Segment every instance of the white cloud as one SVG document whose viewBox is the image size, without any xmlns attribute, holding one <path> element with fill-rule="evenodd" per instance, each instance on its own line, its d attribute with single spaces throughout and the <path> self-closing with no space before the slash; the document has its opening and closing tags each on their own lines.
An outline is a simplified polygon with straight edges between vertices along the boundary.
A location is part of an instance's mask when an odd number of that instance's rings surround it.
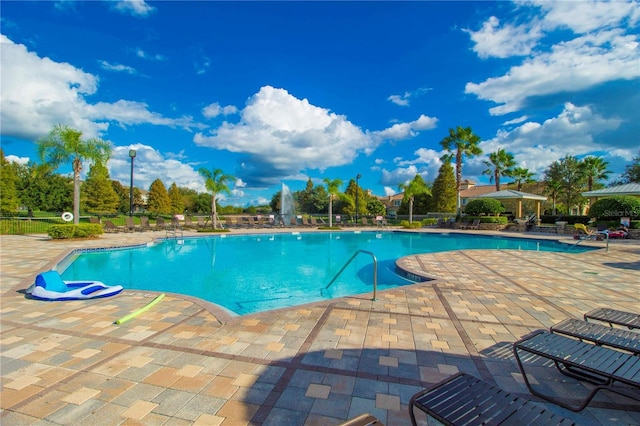
<svg viewBox="0 0 640 426">
<path fill-rule="evenodd" d="M 385 196 L 392 196 L 397 194 L 397 191 L 392 188 L 388 186 L 384 186 L 384 190 Z"/>
<path fill-rule="evenodd" d="M 143 0 L 120 0 L 115 2 L 113 8 L 118 11 L 127 14 L 138 17 L 146 17 L 151 13 L 156 10 Z"/>
<path fill-rule="evenodd" d="M 120 64 L 112 64 L 106 61 L 99 61 L 101 68 L 108 71 L 120 72 L 124 72 L 130 74 L 135 74 L 138 72 L 132 67 Z"/>
<path fill-rule="evenodd" d="M 391 95 L 386 99 L 399 106 L 410 106 L 410 99 L 421 96 L 432 89 L 430 88 L 420 88 L 412 92 L 408 91 L 401 95 Z"/>
<path fill-rule="evenodd" d="M 421 115 L 419 118 L 411 122 L 403 123 L 397 123 L 388 128 L 381 131 L 375 131 L 371 134 L 377 138 L 389 140 L 401 140 L 414 137 L 418 134 L 418 131 L 431 129 L 435 128 L 438 121 L 437 118 Z"/>
<path fill-rule="evenodd" d="M 265 86 L 249 99 L 245 107 L 240 113 L 240 119 L 238 123 L 225 122 L 209 135 L 197 132 L 193 141 L 198 145 L 244 154 L 248 157 L 243 159 L 243 177 L 250 186 L 273 183 L 282 180 L 284 176 L 292 177 L 301 176 L 301 171 L 308 169 L 324 170 L 330 167 L 349 164 L 361 153 L 369 154 L 386 140 L 394 140 L 413 136 L 416 130 L 431 128 L 437 120 L 423 115 L 413 122 L 396 124 L 392 128 L 377 132 L 365 132 L 342 116 L 327 109 L 313 105 L 306 99 L 298 99 L 283 89 Z M 215 112 L 216 104 L 212 104 L 211 113 Z"/>
<path fill-rule="evenodd" d="M 423 168 L 419 168 L 415 165 L 412 164 L 405 168 L 398 168 L 394 170 L 390 171 L 382 168 L 382 174 L 380 182 L 383 185 L 389 186 L 392 185 L 397 186 L 402 183 L 406 183 L 414 179 L 417 174 L 421 175 L 426 181 L 429 174 L 429 172 Z"/>
<path fill-rule="evenodd" d="M 491 115 L 500 115 L 520 110 L 529 97 L 584 90 L 605 82 L 623 79 L 629 80 L 640 77 L 640 68 L 637 63 L 640 59 L 640 49 L 631 49 L 627 46 L 636 40 L 636 36 L 622 34 L 620 30 L 612 30 L 593 35 L 585 35 L 564 43 L 555 44 L 551 52 L 540 54 L 518 66 L 513 67 L 503 76 L 490 78 L 481 83 L 467 83 L 465 92 L 475 94 L 480 98 L 493 101 L 502 105 L 490 109 Z"/>
<path fill-rule="evenodd" d="M 635 25 L 640 17 L 640 11 L 637 1 L 593 1 L 562 1 L 534 0 L 530 3 L 537 6 L 545 12 L 544 20 L 545 26 L 551 29 L 559 28 L 568 28 L 578 34 L 583 34 L 592 31 L 617 25 L 628 19 L 631 25 Z"/>
<path fill-rule="evenodd" d="M 617 129 L 621 123 L 621 119 L 611 118 L 605 118 L 593 112 L 589 106 L 576 106 L 568 102 L 561 113 L 541 123 L 529 121 L 510 131 L 502 130 L 493 138 L 479 144 L 485 155 L 503 148 L 514 155 L 516 161 L 520 166 L 528 168 L 535 173 L 541 174 L 548 165 L 566 155 L 580 156 L 599 151 L 607 151 L 612 148 L 610 144 L 598 143 L 594 137 L 603 132 Z"/>
<path fill-rule="evenodd" d="M 529 55 L 543 34 L 538 24 L 531 24 L 515 26 L 511 25 L 504 25 L 501 29 L 499 19 L 492 15 L 483 25 L 479 31 L 465 30 L 471 37 L 475 44 L 473 50 L 482 58 L 494 57 L 503 58 L 515 56 L 524 56 Z"/>
<path fill-rule="evenodd" d="M 404 95 L 391 95 L 386 99 L 397 105 L 402 106 L 409 106 L 409 93 L 407 92 L 406 91 Z"/>
<path fill-rule="evenodd" d="M 146 104 L 132 101 L 122 100 L 113 103 L 99 102 L 95 104 L 88 103 L 84 97 L 97 94 L 99 79 L 95 76 L 85 72 L 67 63 L 59 63 L 47 58 L 40 58 L 37 54 L 28 51 L 24 45 L 14 43 L 4 35 L 0 35 L 2 53 L 0 57 L 2 73 L 0 81 L 0 119 L 2 123 L 2 135 L 34 140 L 47 134 L 56 123 L 64 123 L 83 132 L 85 137 L 99 136 L 108 129 L 110 121 L 119 125 L 142 124 L 146 123 L 173 127 L 194 128 L 203 128 L 200 124 L 194 123 L 191 117 L 168 118 L 149 110 Z"/>
<path fill-rule="evenodd" d="M 236 107 L 232 105 L 228 105 L 224 107 L 220 107 L 219 103 L 215 102 L 203 108 L 202 113 L 206 118 L 212 118 L 216 117 L 220 115 L 229 115 L 234 114 L 238 111 Z"/>
<path fill-rule="evenodd" d="M 5 157 L 8 162 L 11 162 L 16 163 L 21 165 L 25 165 L 30 161 L 30 157 L 20 157 L 13 155 L 6 155 Z"/>
<path fill-rule="evenodd" d="M 168 157 L 151 146 L 140 143 L 124 146 L 117 146 L 113 147 L 112 155 L 108 163 L 111 179 L 118 180 L 128 187 L 130 180 L 131 160 L 128 154 L 130 149 L 136 150 L 136 156 L 134 160 L 134 186 L 147 190 L 155 179 L 161 179 L 167 188 L 174 182 L 179 186 L 202 192 L 206 192 L 204 181 L 193 165 Z"/>
<path fill-rule="evenodd" d="M 527 120 L 529 117 L 526 115 L 524 115 L 504 122 L 503 125 L 507 126 L 508 125 L 517 124 Z"/>
</svg>

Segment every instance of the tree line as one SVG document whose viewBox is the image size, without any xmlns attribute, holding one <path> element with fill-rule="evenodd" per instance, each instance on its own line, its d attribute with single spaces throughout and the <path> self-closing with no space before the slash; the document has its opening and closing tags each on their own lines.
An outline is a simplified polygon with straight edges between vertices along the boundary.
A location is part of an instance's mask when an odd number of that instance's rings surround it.
<svg viewBox="0 0 640 426">
<path fill-rule="evenodd" d="M 63 125 L 56 125 L 47 136 L 37 141 L 38 155 L 42 163 L 31 162 L 23 165 L 7 161 L 0 149 L 2 194 L 0 209 L 4 215 L 16 213 L 20 205 L 30 211 L 65 211 L 73 209 L 76 224 L 81 211 L 96 214 L 130 213 L 130 189 L 110 177 L 106 164 L 111 154 L 110 144 L 98 138 L 82 139 L 82 132 Z M 414 210 L 422 215 L 428 212 L 460 212 L 459 193 L 462 181 L 462 168 L 465 160 L 481 154 L 480 137 L 469 127 L 465 128 L 457 126 L 440 143 L 445 152 L 436 179 L 427 183 L 418 173 L 411 181 L 398 185 L 403 197 L 399 213 L 408 213 L 411 221 Z M 218 205 L 219 194 L 230 194 L 230 185 L 236 179 L 220 170 L 202 168 L 197 171 L 203 179 L 208 193 L 203 193 L 171 184 L 168 190 L 160 178 L 153 181 L 148 190 L 146 204 L 139 188 L 133 188 L 133 203 L 135 209 L 157 214 L 212 214 L 212 223 L 216 223 L 218 210 L 225 214 L 280 212 L 281 191 L 274 194 L 269 205 L 245 208 Z M 545 171 L 542 181 L 542 192 L 551 197 L 553 213 L 569 213 L 573 206 L 583 206 L 587 201 L 580 193 L 601 187 L 610 174 L 608 163 L 599 157 L 588 156 L 581 159 L 568 155 L 551 164 Z M 330 217 L 336 214 L 353 215 L 385 215 L 385 206 L 378 198 L 351 179 L 343 190 L 343 180 L 324 178 L 324 186 L 308 180 L 305 189 L 293 193 L 298 213 L 310 214 L 329 213 Z M 500 190 L 504 178 L 509 178 L 519 192 L 524 185 L 535 182 L 533 173 L 527 169 L 516 165 L 513 154 L 502 148 L 488 155 L 483 173 L 489 176 L 496 189 Z M 626 167 L 620 181 L 612 184 L 640 182 L 640 153 Z M 74 177 L 66 177 L 55 173 L 56 168 L 65 163 L 71 163 Z M 81 191 L 80 172 L 86 162 L 91 164 Z"/>
</svg>

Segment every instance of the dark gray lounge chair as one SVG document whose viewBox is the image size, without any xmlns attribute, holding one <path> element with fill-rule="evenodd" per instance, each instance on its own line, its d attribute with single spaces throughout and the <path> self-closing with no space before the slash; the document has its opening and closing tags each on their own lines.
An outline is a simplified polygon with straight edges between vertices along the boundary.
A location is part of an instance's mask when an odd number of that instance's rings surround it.
<svg viewBox="0 0 640 426">
<path fill-rule="evenodd" d="M 635 399 L 640 400 L 640 395 L 628 387 L 633 387 L 640 391 L 640 357 L 631 354 L 581 341 L 544 330 L 538 330 L 526 336 L 513 344 L 513 351 L 525 383 L 531 393 L 546 400 L 573 411 L 580 411 L 586 407 L 599 390 L 603 389 Z M 538 391 L 533 388 L 524 369 L 523 354 L 527 360 L 539 357 L 553 361 L 559 372 L 573 378 L 586 381 L 596 385 L 591 390 L 582 402 L 577 405 L 572 405 Z M 613 386 L 619 383 L 627 386 Z"/>
<path fill-rule="evenodd" d="M 606 308 L 599 308 L 583 314 L 585 321 L 596 320 L 607 323 L 611 326 L 616 325 L 627 327 L 630 329 L 640 329 L 640 314 L 638 314 Z"/>
<path fill-rule="evenodd" d="M 574 421 L 562 417 L 545 407 L 520 397 L 511 394 L 493 385 L 466 373 L 459 373 L 431 387 L 417 393 L 410 400 L 409 407 L 412 424 L 417 425 L 414 409 L 416 407 L 445 425 L 482 425 L 486 424 L 495 425 L 505 424 L 516 425 L 574 425 Z"/>
<path fill-rule="evenodd" d="M 551 327 L 550 332 L 560 334 L 591 342 L 595 344 L 628 351 L 640 356 L 640 333 L 633 331 L 609 327 L 601 324 L 588 322 L 581 320 L 569 318 Z"/>
</svg>

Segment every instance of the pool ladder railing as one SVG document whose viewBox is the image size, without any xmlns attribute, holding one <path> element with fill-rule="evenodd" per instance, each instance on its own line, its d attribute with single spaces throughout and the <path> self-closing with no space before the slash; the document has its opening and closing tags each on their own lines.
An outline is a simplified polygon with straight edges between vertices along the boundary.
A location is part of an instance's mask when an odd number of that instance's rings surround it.
<svg viewBox="0 0 640 426">
<path fill-rule="evenodd" d="M 172 226 L 165 229 L 166 234 L 166 238 L 171 238 L 178 239 L 178 237 L 183 240 L 183 231 L 181 227 L 177 226 Z"/>
<path fill-rule="evenodd" d="M 377 300 L 377 259 L 374 253 L 370 251 L 364 250 L 359 250 L 354 253 L 351 257 L 323 290 L 326 290 L 336 281 L 338 277 L 357 256 L 361 253 L 367 254 L 371 256 L 373 260 L 373 296 L 372 300 L 375 301 Z"/>
</svg>

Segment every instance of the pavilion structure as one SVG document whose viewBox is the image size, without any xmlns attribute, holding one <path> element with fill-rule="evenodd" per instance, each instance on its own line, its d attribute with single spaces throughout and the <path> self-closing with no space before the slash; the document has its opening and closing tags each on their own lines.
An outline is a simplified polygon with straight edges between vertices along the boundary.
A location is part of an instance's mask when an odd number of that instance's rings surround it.
<svg viewBox="0 0 640 426">
<path fill-rule="evenodd" d="M 539 220 L 541 213 L 541 206 L 542 202 L 547 200 L 547 197 L 535 194 L 527 193 L 519 191 L 507 189 L 488 193 L 477 196 L 473 198 L 491 198 L 503 201 L 506 200 L 513 200 L 517 201 L 517 205 L 516 218 L 522 218 L 522 204 L 523 200 L 535 200 L 535 206 L 536 216 Z"/>
</svg>

